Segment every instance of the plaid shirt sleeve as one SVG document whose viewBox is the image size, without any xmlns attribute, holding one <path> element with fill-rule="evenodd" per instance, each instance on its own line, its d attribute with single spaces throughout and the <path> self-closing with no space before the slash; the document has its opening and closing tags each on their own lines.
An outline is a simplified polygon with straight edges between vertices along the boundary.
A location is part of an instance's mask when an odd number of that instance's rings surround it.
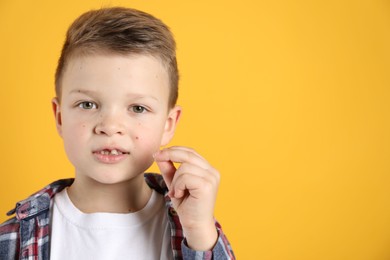
<svg viewBox="0 0 390 260">
<path fill-rule="evenodd" d="M 16 218 L 13 218 L 3 223 L 0 227 L 0 259 L 8 260 L 15 259 L 19 259 L 19 224 L 16 220 Z"/>
<path fill-rule="evenodd" d="M 182 242 L 182 246 L 181 247 L 182 249 L 183 259 L 189 259 L 210 260 L 214 259 L 217 260 L 227 259 L 225 260 L 235 259 L 232 249 L 227 239 L 223 233 L 221 228 L 217 228 L 219 235 L 217 242 L 213 249 L 209 251 L 195 251 L 191 249 L 187 246 L 185 238 Z M 216 221 L 216 225 L 220 227 L 218 223 Z"/>
</svg>

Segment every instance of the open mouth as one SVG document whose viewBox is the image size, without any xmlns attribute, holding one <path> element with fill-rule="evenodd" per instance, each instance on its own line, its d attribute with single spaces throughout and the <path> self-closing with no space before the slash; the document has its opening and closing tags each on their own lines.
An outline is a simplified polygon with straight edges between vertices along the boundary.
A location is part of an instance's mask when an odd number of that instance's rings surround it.
<svg viewBox="0 0 390 260">
<path fill-rule="evenodd" d="M 121 150 L 117 148 L 103 148 L 93 152 L 94 156 L 94 157 L 98 162 L 106 164 L 113 164 L 118 163 L 126 159 L 130 153 L 131 152 L 129 152 L 125 150 Z"/>
<path fill-rule="evenodd" d="M 121 150 L 115 149 L 103 149 L 105 150 L 96 151 L 95 153 L 103 155 L 116 155 L 129 154 L 129 152 L 119 151 Z"/>
</svg>

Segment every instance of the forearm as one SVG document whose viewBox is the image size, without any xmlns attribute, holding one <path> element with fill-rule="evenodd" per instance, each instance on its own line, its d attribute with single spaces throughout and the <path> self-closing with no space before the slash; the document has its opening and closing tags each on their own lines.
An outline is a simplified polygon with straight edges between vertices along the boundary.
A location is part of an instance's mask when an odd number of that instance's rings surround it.
<svg viewBox="0 0 390 260">
<path fill-rule="evenodd" d="M 187 239 L 183 240 L 182 247 L 183 259 L 199 259 L 208 260 L 215 259 L 213 260 L 231 259 L 235 259 L 235 257 L 230 244 L 222 230 L 219 224 L 216 221 L 216 225 L 217 239 L 215 243 L 214 241 L 214 246 L 208 250 L 196 250 L 189 245 Z"/>
<path fill-rule="evenodd" d="M 216 221 L 212 220 L 208 224 L 200 227 L 196 227 L 189 229 L 183 228 L 184 236 L 185 236 L 188 247 L 196 251 L 209 251 L 213 249 L 217 242 L 219 235 L 217 230 L 215 226 L 215 222 Z"/>
</svg>

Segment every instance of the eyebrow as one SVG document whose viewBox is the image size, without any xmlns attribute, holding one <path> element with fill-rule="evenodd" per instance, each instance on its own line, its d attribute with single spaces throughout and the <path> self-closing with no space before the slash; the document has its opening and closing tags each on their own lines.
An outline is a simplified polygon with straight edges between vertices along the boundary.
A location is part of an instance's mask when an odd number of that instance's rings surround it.
<svg viewBox="0 0 390 260">
<path fill-rule="evenodd" d="M 84 94 L 92 97 L 97 95 L 97 93 L 98 92 L 89 90 L 83 89 L 75 89 L 71 91 L 70 90 L 69 94 Z M 149 95 L 136 94 L 128 93 L 126 96 L 133 99 L 139 99 L 150 98 L 156 101 L 160 101 L 156 97 Z"/>
<path fill-rule="evenodd" d="M 69 94 L 77 94 L 79 93 L 89 95 L 95 95 L 95 92 L 93 91 L 81 89 L 75 89 L 71 91 L 70 90 Z"/>
</svg>

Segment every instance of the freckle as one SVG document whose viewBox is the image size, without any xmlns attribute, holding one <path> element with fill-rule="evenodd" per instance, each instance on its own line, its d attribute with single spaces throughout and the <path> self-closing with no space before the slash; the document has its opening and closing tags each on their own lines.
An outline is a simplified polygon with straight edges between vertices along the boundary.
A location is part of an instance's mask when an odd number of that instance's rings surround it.
<svg viewBox="0 0 390 260">
<path fill-rule="evenodd" d="M 85 127 L 85 125 L 82 125 L 82 127 Z"/>
<path fill-rule="evenodd" d="M 140 137 L 136 136 L 136 140 L 140 139 L 138 138 Z"/>
</svg>

